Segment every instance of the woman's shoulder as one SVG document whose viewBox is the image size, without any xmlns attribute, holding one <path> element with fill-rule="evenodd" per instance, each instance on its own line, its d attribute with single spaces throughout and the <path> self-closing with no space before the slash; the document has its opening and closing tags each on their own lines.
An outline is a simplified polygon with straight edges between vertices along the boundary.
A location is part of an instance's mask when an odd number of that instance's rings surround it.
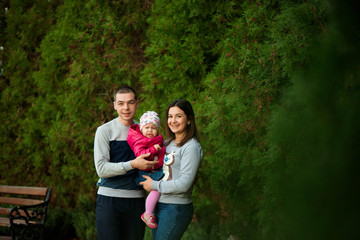
<svg viewBox="0 0 360 240">
<path fill-rule="evenodd" d="M 191 139 L 182 146 L 182 149 L 186 150 L 191 149 L 198 150 L 202 151 L 202 148 L 200 143 L 194 138 Z"/>
<path fill-rule="evenodd" d="M 201 148 L 201 145 L 198 140 L 195 139 L 197 138 L 192 138 L 189 140 L 181 147 L 179 148 L 183 148 L 185 146 L 192 146 L 194 145 Z M 165 142 L 166 145 L 168 146 L 172 145 L 176 146 L 176 144 L 174 140 L 166 139 Z"/>
<path fill-rule="evenodd" d="M 188 140 L 184 145 L 180 147 L 175 144 L 174 140 L 168 140 L 170 139 L 165 140 L 165 145 L 166 143 L 167 148 L 171 148 L 176 147 L 174 148 L 185 150 L 185 149 L 194 148 L 202 149 L 201 145 L 195 138 L 191 138 L 193 139 Z"/>
<path fill-rule="evenodd" d="M 201 147 L 201 145 L 199 141 L 195 138 L 193 138 L 191 139 L 183 145 L 196 145 L 200 147 Z"/>
<path fill-rule="evenodd" d="M 196 156 L 200 159 L 201 159 L 203 155 L 203 151 L 200 143 L 194 138 L 192 138 L 181 147 L 180 153 L 181 155 L 185 154 L 189 154 L 193 157 L 192 158 Z"/>
</svg>

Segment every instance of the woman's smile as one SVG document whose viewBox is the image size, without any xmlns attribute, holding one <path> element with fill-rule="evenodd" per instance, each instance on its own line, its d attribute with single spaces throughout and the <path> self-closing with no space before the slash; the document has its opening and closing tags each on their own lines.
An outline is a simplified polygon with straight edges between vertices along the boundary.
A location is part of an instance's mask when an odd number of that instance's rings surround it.
<svg viewBox="0 0 360 240">
<path fill-rule="evenodd" d="M 182 137 L 182 136 L 185 132 L 186 128 L 189 123 L 189 121 L 184 111 L 178 107 L 176 106 L 169 108 L 168 119 L 168 125 L 170 129 L 176 136 L 176 138 Z"/>
</svg>

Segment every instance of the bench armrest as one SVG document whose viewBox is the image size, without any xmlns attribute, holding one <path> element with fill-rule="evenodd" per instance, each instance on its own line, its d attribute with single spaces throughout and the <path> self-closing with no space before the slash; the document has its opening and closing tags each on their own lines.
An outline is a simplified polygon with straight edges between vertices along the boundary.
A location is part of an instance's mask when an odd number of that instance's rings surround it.
<svg viewBox="0 0 360 240">
<path fill-rule="evenodd" d="M 41 225 L 45 224 L 46 219 L 47 215 L 47 211 L 48 205 L 50 201 L 51 191 L 51 189 L 48 189 L 44 202 L 43 202 L 39 204 L 30 205 L 16 206 L 11 209 L 9 213 L 10 227 L 10 228 L 14 225 L 16 225 L 19 221 L 26 224 L 26 225 L 37 224 L 41 224 Z"/>
<path fill-rule="evenodd" d="M 12 208 L 9 213 L 10 226 L 11 226 L 16 223 L 16 220 L 23 220 L 25 223 L 27 225 L 35 223 L 40 223 L 44 224 L 44 219 L 46 215 L 46 212 L 44 208 L 45 208 L 47 204 L 42 203 L 42 204 L 33 205 L 29 206 L 17 206 Z"/>
</svg>

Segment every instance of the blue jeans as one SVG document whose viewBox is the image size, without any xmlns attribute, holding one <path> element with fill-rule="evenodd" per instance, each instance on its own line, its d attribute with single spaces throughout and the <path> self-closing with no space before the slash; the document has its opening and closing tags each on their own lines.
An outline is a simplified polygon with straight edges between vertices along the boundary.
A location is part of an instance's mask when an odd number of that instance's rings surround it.
<svg viewBox="0 0 360 240">
<path fill-rule="evenodd" d="M 142 178 L 143 175 L 150 176 L 152 179 L 157 181 L 161 179 L 164 175 L 162 168 L 157 169 L 152 171 L 144 171 L 140 170 L 138 171 L 138 175 L 135 180 L 137 185 L 139 186 L 143 186 L 139 184 L 139 183 L 146 180 L 143 176 Z"/>
<path fill-rule="evenodd" d="M 158 203 L 154 213 L 155 213 L 156 219 L 158 224 L 158 228 L 152 230 L 153 240 L 180 240 L 191 221 L 193 216 L 194 209 L 192 203 L 188 204 L 174 204 Z"/>
</svg>

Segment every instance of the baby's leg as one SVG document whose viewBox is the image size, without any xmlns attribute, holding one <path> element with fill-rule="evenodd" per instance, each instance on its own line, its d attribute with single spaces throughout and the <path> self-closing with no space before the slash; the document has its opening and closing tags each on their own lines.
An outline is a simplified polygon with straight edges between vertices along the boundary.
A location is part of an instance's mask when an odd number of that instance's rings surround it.
<svg viewBox="0 0 360 240">
<path fill-rule="evenodd" d="M 154 213 L 154 209 L 159 199 L 160 195 L 160 193 L 158 191 L 154 190 L 152 190 L 149 194 L 146 200 L 146 213 L 148 216 Z"/>
</svg>

